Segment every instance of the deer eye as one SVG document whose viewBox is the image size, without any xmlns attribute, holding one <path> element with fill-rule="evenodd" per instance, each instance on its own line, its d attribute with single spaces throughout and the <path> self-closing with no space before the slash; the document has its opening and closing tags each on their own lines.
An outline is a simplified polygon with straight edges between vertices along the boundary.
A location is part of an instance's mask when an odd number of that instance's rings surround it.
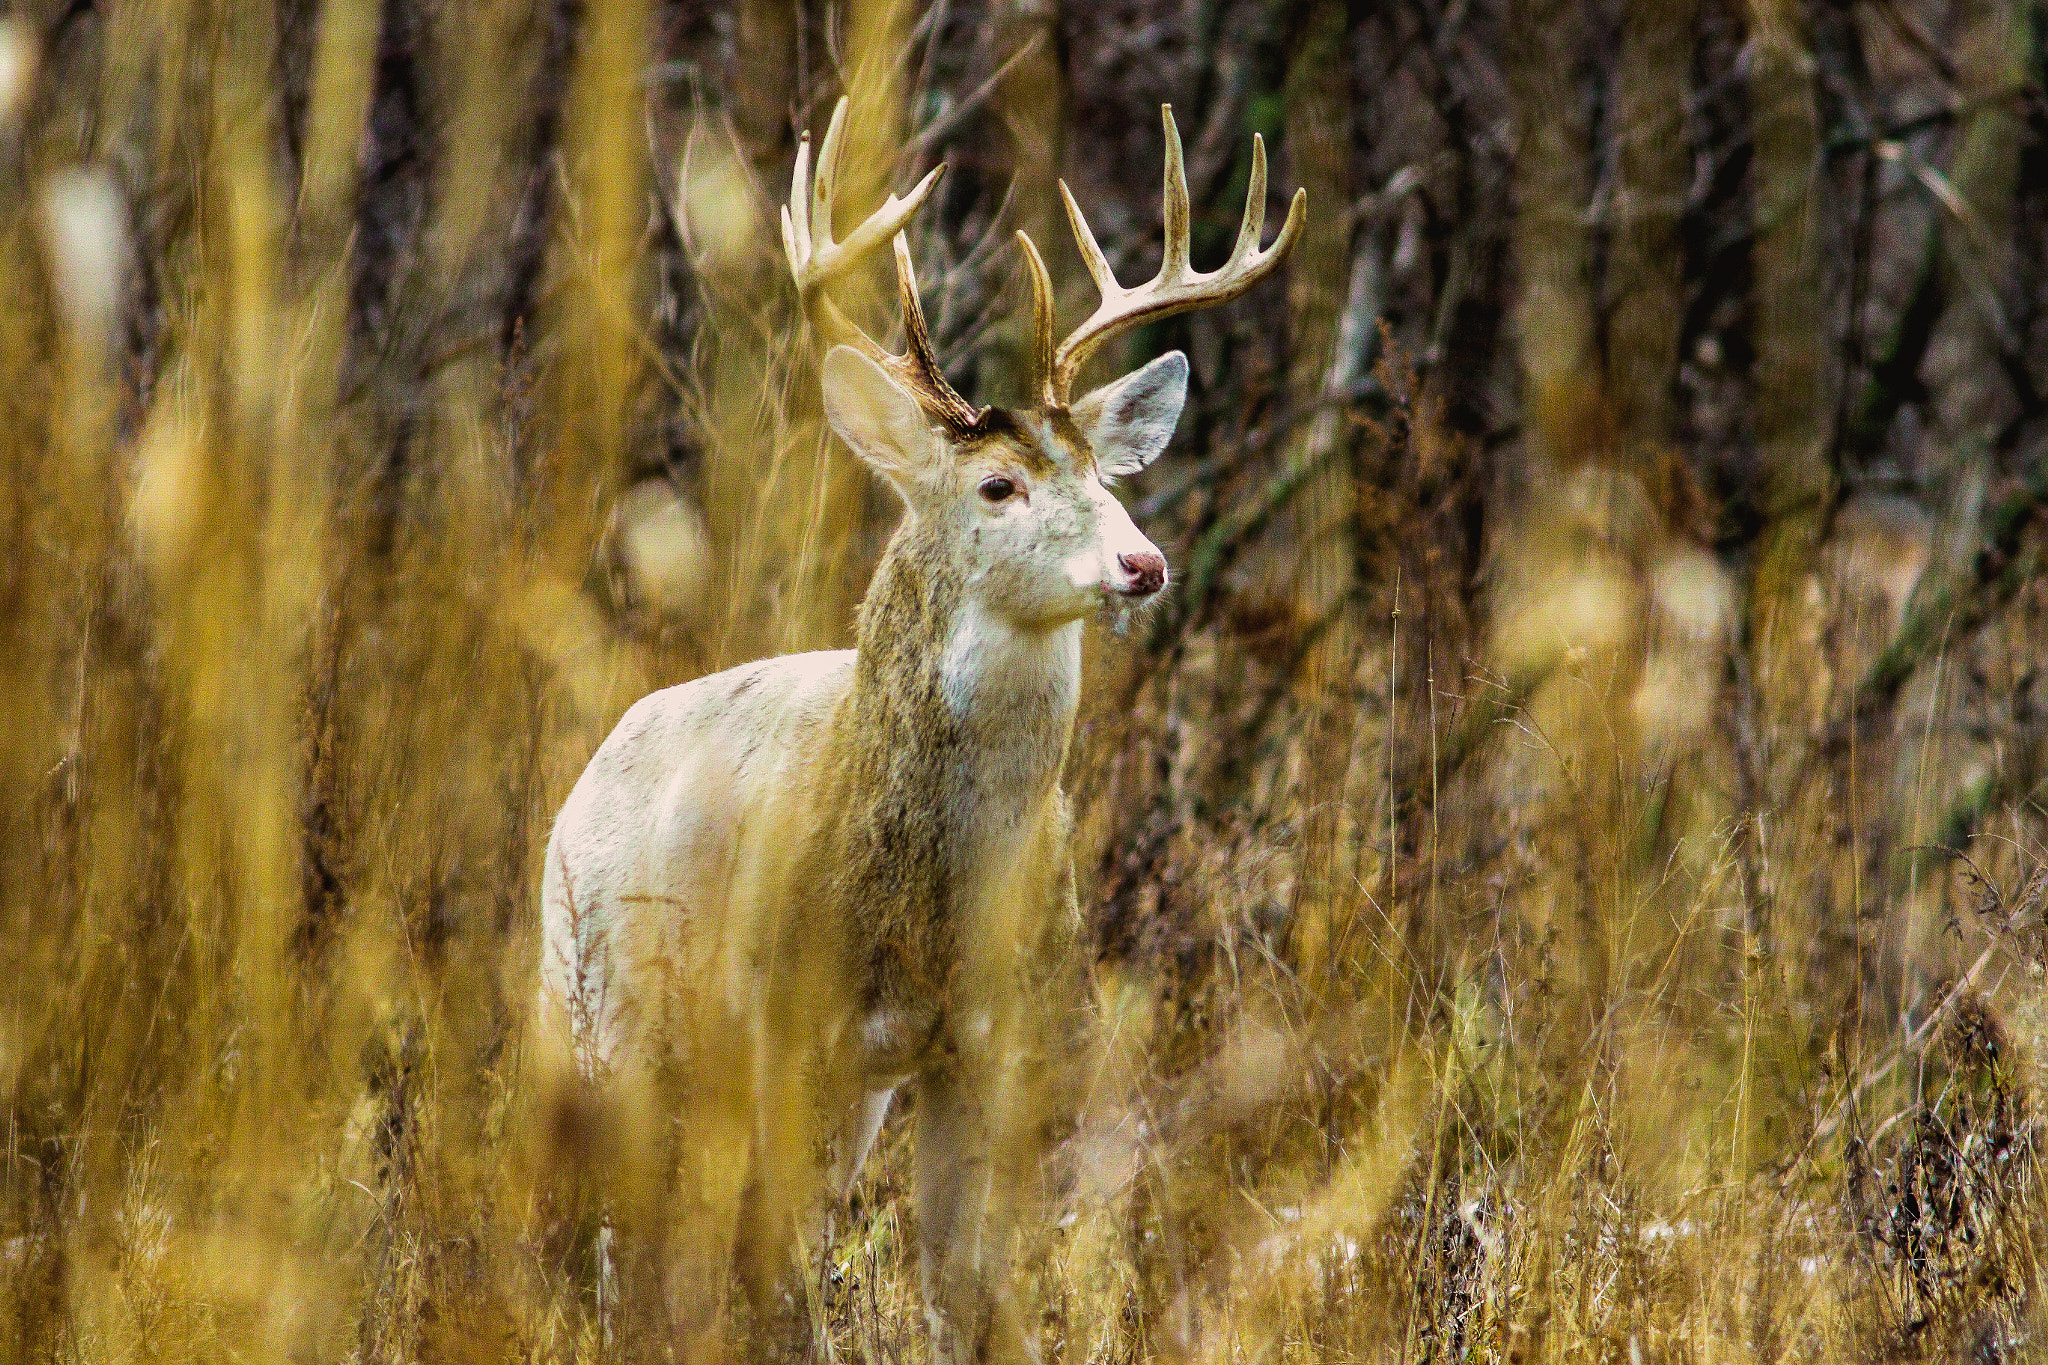
<svg viewBox="0 0 2048 1365">
<path fill-rule="evenodd" d="M 1008 478 L 998 475 L 993 475 L 981 481 L 978 490 L 983 499 L 992 504 L 1000 503 L 1008 499 L 1017 491 L 1014 482 Z"/>
</svg>

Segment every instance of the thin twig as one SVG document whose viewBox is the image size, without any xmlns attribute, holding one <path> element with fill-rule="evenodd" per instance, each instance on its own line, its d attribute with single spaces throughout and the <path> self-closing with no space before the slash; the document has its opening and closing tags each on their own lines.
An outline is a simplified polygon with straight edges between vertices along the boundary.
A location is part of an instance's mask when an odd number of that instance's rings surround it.
<svg viewBox="0 0 2048 1365">
<path fill-rule="evenodd" d="M 1959 73 L 1954 61 L 1921 27 L 1915 18 L 1901 10 L 1894 0 L 1873 0 L 1873 6 L 1906 44 L 1921 54 L 1944 81 L 1950 84 L 1957 83 Z"/>
<path fill-rule="evenodd" d="M 958 123 L 985 103 L 1015 66 L 1041 46 L 1043 34 L 1034 33 L 981 85 L 967 95 L 952 109 L 921 131 L 906 144 L 904 151 L 914 163 L 919 160 Z"/>
<path fill-rule="evenodd" d="M 1807 1139 L 1799 1151 L 1780 1171 L 1781 1177 L 1799 1164 L 1813 1149 L 1833 1136 L 1866 1094 L 1891 1074 L 1904 1059 L 1917 1053 L 1925 1044 L 1933 1031 L 1973 989 L 1977 981 L 2003 944 L 1996 940 L 1987 946 L 1960 980 L 1909 1036 L 1895 1046 L 1881 1064 L 1864 1074 Z"/>
</svg>

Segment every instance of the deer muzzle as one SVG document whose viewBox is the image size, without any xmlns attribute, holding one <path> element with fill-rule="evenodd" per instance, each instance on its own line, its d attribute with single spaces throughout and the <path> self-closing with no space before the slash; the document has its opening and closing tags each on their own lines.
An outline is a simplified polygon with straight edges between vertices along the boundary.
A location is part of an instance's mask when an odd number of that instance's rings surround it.
<svg viewBox="0 0 2048 1365">
<path fill-rule="evenodd" d="M 1167 577 L 1167 566 L 1163 556 L 1154 550 L 1135 553 L 1120 553 L 1115 557 L 1119 573 L 1111 585 L 1114 591 L 1127 599 L 1143 599 L 1154 595 L 1164 587 Z"/>
</svg>

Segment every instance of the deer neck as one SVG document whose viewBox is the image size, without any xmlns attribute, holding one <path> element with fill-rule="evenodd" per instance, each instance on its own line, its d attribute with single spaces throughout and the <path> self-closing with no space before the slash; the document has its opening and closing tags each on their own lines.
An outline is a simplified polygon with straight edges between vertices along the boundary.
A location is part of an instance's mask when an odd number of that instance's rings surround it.
<svg viewBox="0 0 2048 1365">
<path fill-rule="evenodd" d="M 906 526 L 885 554 L 861 611 L 853 706 L 867 737 L 887 736 L 898 749 L 890 767 L 930 783 L 925 799 L 943 801 L 948 812 L 980 821 L 1021 821 L 1050 797 L 1058 781 L 1078 702 L 1082 630 L 1078 621 L 1047 627 L 1019 626 L 976 600 L 963 578 L 916 526 Z"/>
<path fill-rule="evenodd" d="M 840 782 L 835 785 L 831 877 L 846 907 L 852 970 L 857 972 L 865 1066 L 883 1072 L 905 1065 L 946 1015 L 962 965 L 1018 924 L 1020 873 L 1045 860 L 1044 839 L 1057 836 L 1058 784 L 1079 691 L 1079 624 L 1037 632 L 1015 630 L 974 604 L 963 577 L 928 531 L 906 522 L 887 550 L 861 607 L 854 681 L 835 722 Z"/>
<path fill-rule="evenodd" d="M 965 732 L 985 791 L 990 795 L 1012 794 L 1025 806 L 1044 799 L 1057 783 L 1076 710 L 1080 680 L 1081 626 L 1078 621 L 1045 628 L 1019 627 L 970 599 L 959 606 L 940 654 L 940 687 L 948 711 Z"/>
</svg>

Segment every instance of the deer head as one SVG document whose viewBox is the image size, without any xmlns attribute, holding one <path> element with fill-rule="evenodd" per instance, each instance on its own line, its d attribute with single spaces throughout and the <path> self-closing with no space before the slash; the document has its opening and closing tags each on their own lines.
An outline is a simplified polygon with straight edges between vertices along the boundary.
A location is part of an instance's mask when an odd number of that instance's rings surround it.
<svg viewBox="0 0 2048 1365">
<path fill-rule="evenodd" d="M 1162 107 L 1166 151 L 1163 261 L 1154 279 L 1133 289 L 1120 286 L 1066 184 L 1060 190 L 1085 264 L 1102 296 L 1096 312 L 1055 345 L 1054 296 L 1045 264 L 1028 234 L 1016 234 L 1034 290 L 1033 401 L 1019 409 L 976 408 L 946 380 L 925 322 L 903 227 L 919 209 L 941 173 L 936 167 L 902 200 L 893 195 L 842 242 L 833 241 L 830 216 L 848 101 L 836 107 L 812 178 L 808 133 L 800 145 L 790 204 L 782 211 L 783 244 L 800 294 L 822 332 L 837 340 L 821 366 L 825 409 L 832 428 L 857 455 L 891 481 L 911 511 L 952 553 L 969 592 L 988 610 L 1023 627 L 1055 625 L 1082 617 L 1104 602 L 1150 600 L 1167 584 L 1167 564 L 1104 483 L 1145 468 L 1168 444 L 1185 401 L 1188 365 L 1176 350 L 1074 401 L 1070 391 L 1085 362 L 1102 344 L 1140 324 L 1237 297 L 1273 270 L 1292 245 L 1305 220 L 1306 192 L 1298 190 L 1274 244 L 1260 251 L 1266 188 L 1266 155 L 1256 134 L 1245 215 L 1230 259 L 1215 272 L 1196 272 L 1189 263 L 1190 213 L 1181 144 L 1169 105 Z M 847 320 L 819 289 L 885 238 L 893 238 L 906 342 L 904 354 L 893 354 Z"/>
</svg>

